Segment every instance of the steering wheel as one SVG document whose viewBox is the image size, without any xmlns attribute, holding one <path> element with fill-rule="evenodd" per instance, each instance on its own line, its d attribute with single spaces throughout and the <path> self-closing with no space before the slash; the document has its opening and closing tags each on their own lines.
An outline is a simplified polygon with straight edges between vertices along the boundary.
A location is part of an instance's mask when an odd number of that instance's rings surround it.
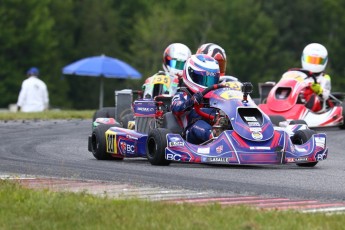
<svg viewBox="0 0 345 230">
<path fill-rule="evenodd" d="M 293 69 L 291 70 L 296 70 L 304 73 L 308 76 L 306 77 L 311 77 L 314 81 L 314 83 L 317 83 L 317 80 L 315 74 L 307 70 L 301 69 L 300 69 L 296 68 L 298 69 Z"/>
<path fill-rule="evenodd" d="M 214 120 L 215 116 L 212 115 L 204 112 L 200 109 L 205 106 L 202 105 L 204 104 L 194 104 L 194 108 L 197 114 L 198 114 L 202 117 L 206 119 L 213 120 Z M 204 96 L 203 97 L 211 91 L 222 88 L 227 88 L 228 86 L 224 84 L 217 84 L 210 86 L 207 88 L 202 92 L 200 93 Z"/>
</svg>

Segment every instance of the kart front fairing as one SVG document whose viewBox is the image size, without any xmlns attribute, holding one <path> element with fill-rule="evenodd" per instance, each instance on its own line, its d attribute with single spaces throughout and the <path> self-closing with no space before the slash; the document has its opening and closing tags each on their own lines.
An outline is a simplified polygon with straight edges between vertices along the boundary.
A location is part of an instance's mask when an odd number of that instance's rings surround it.
<svg viewBox="0 0 345 230">
<path fill-rule="evenodd" d="M 209 101 L 210 107 L 218 108 L 227 115 L 231 123 L 232 129 L 223 131 L 217 138 L 207 144 L 201 145 L 196 145 L 189 143 L 182 138 L 180 134 L 167 134 L 167 146 L 164 157 L 168 160 L 185 162 L 206 163 L 250 164 L 274 164 L 315 162 L 321 160 L 326 159 L 328 150 L 326 147 L 326 134 L 314 134 L 306 143 L 299 145 L 293 144 L 290 138 L 298 129 L 307 129 L 306 125 L 290 125 L 284 128 L 280 127 L 274 127 L 267 115 L 263 114 L 249 97 L 245 100 L 241 91 L 230 90 L 225 88 L 210 92 Z"/>
<path fill-rule="evenodd" d="M 325 134 L 314 134 L 312 138 L 304 144 L 300 145 L 296 145 L 292 144 L 289 134 L 283 130 L 275 130 L 273 138 L 265 141 L 254 141 L 245 139 L 241 137 L 233 130 L 226 130 L 216 140 L 206 145 L 195 145 L 187 142 L 178 134 L 167 134 L 167 147 L 165 153 L 165 158 L 168 160 L 185 162 L 204 163 L 243 164 L 274 164 L 297 163 L 316 162 L 327 158 L 326 138 Z"/>
<path fill-rule="evenodd" d="M 263 114 L 249 96 L 248 96 L 247 100 L 244 100 L 242 91 L 233 90 L 225 88 L 223 88 L 214 91 L 210 99 L 210 107 L 218 108 L 224 112 L 227 116 L 231 124 L 233 130 L 240 136 L 245 139 L 253 141 L 266 141 L 272 138 L 274 132 L 274 128 L 267 115 Z"/>
</svg>

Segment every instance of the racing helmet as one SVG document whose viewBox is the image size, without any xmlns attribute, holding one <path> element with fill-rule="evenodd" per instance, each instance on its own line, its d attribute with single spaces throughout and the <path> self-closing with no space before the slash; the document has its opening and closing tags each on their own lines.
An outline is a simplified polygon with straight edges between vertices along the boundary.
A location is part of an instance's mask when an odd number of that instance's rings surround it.
<svg viewBox="0 0 345 230">
<path fill-rule="evenodd" d="M 216 44 L 212 43 L 207 43 L 202 45 L 198 48 L 198 49 L 196 53 L 199 54 L 206 54 L 212 57 L 218 61 L 220 70 L 220 76 L 225 75 L 226 69 L 227 60 L 225 51 L 223 48 Z"/>
<path fill-rule="evenodd" d="M 208 87 L 219 83 L 220 74 L 218 62 L 213 58 L 205 54 L 195 54 L 190 57 L 187 61 L 183 73 L 183 80 L 184 84 L 188 87 L 188 89 L 194 93 L 202 91 Z"/>
<path fill-rule="evenodd" d="M 185 45 L 181 43 L 171 43 L 165 50 L 163 54 L 163 69 L 167 72 L 168 72 L 172 75 L 177 75 L 182 76 L 183 71 L 186 60 L 191 56 L 191 50 Z"/>
<path fill-rule="evenodd" d="M 304 48 L 301 58 L 302 66 L 302 68 L 309 71 L 313 73 L 319 73 L 324 71 L 326 67 L 328 60 L 328 53 L 326 48 L 322 45 L 318 43 L 311 43 Z"/>
<path fill-rule="evenodd" d="M 158 73 L 146 79 L 146 80 L 143 86 L 144 94 L 143 92 L 144 98 L 153 98 L 156 96 L 165 94 L 169 95 L 173 95 L 175 93 L 172 89 L 172 85 L 171 78 L 169 75 L 164 72 L 158 72 Z"/>
</svg>

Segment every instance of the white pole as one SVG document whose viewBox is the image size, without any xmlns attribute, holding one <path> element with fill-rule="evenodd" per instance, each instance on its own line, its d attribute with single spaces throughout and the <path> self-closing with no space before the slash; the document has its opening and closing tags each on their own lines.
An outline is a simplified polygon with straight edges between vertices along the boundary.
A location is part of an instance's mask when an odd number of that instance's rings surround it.
<svg viewBox="0 0 345 230">
<path fill-rule="evenodd" d="M 103 86 L 104 88 L 104 82 L 103 82 L 104 80 L 102 76 L 100 76 L 100 89 L 99 104 L 99 109 L 102 109 L 103 107 L 103 99 L 104 91 Z"/>
</svg>

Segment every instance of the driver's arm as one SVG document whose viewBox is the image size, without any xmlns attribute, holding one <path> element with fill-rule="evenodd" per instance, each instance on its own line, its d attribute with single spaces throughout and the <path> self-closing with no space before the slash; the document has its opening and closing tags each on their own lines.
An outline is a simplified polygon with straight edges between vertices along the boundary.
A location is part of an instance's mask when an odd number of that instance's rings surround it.
<svg viewBox="0 0 345 230">
<path fill-rule="evenodd" d="M 171 110 L 174 114 L 178 113 L 190 110 L 193 106 L 194 102 L 190 96 L 186 93 L 184 92 L 180 92 L 176 94 L 175 95 L 172 99 Z"/>
</svg>

